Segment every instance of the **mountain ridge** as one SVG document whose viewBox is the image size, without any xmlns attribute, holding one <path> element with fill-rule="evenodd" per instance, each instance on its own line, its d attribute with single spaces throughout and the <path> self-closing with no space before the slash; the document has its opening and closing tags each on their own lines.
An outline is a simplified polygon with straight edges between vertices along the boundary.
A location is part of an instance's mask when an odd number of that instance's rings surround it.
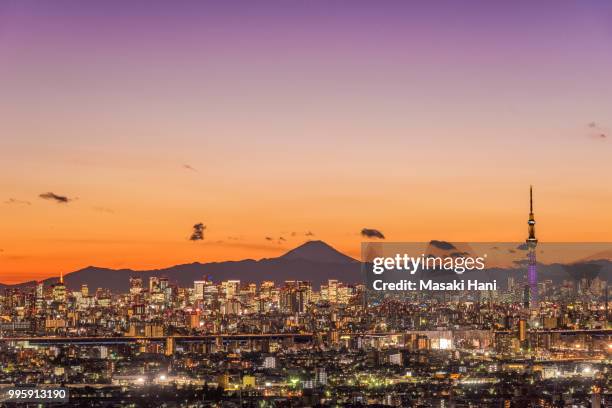
<svg viewBox="0 0 612 408">
<path fill-rule="evenodd" d="M 348 283 L 361 281 L 359 261 L 343 254 L 323 241 L 316 240 L 306 242 L 275 258 L 249 259 L 203 263 L 198 261 L 161 268 L 142 270 L 128 269 L 130 268 L 115 269 L 90 265 L 80 269 L 64 274 L 64 281 L 69 290 L 78 290 L 84 283 L 94 290 L 99 287 L 107 288 L 114 292 L 129 291 L 129 277 L 142 277 L 144 286 L 148 284 L 147 280 L 153 276 L 168 277 L 170 283 L 174 283 L 184 287 L 193 285 L 193 280 L 201 280 L 206 276 L 215 281 L 234 279 L 256 281 L 270 280 L 280 283 L 286 280 L 304 280 L 305 276 L 317 287 L 329 279 L 338 279 Z M 14 288 L 36 286 L 36 280 L 11 285 L 0 283 L 0 288 Z M 46 286 L 58 282 L 58 276 L 42 280 Z"/>
<path fill-rule="evenodd" d="M 249 259 L 203 263 L 195 262 L 148 270 L 116 269 L 95 266 L 91 265 L 69 273 L 64 274 L 64 280 L 69 290 L 79 290 L 82 284 L 87 284 L 91 290 L 103 288 L 122 293 L 129 291 L 129 277 L 142 277 L 144 287 L 148 285 L 148 279 L 153 276 L 167 277 L 170 283 L 185 287 L 193 287 L 193 281 L 207 277 L 216 282 L 232 279 L 236 279 L 246 282 L 260 282 L 268 280 L 280 284 L 287 280 L 308 280 L 316 288 L 329 279 L 337 279 L 346 283 L 364 283 L 360 262 L 338 251 L 323 241 L 309 241 L 275 258 Z M 548 264 L 538 264 L 538 275 L 541 280 L 550 279 L 555 283 L 561 283 L 564 279 L 575 280 L 582 272 L 558 263 Z M 519 279 L 526 273 L 523 266 L 507 268 L 494 268 L 472 274 L 470 278 L 491 279 L 490 274 L 495 274 L 501 287 L 505 286 L 508 277 Z M 601 264 L 595 275 L 609 282 L 612 280 L 612 261 L 601 259 L 588 262 Z M 34 287 L 37 281 L 28 281 L 12 285 L 0 283 L 0 289 Z M 54 277 L 43 280 L 45 286 L 56 283 L 59 278 Z M 584 271 L 589 276 L 595 272 Z"/>
</svg>

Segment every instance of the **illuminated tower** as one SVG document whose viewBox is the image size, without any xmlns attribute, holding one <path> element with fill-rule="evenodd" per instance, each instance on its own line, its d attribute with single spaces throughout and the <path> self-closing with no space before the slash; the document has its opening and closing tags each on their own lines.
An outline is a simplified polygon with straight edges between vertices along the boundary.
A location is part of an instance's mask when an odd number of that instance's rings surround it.
<svg viewBox="0 0 612 408">
<path fill-rule="evenodd" d="M 528 283 L 530 290 L 530 306 L 533 308 L 538 306 L 538 285 L 536 259 L 536 248 L 538 240 L 535 236 L 535 220 L 533 210 L 533 199 L 532 188 L 530 185 L 530 210 L 528 224 L 528 237 L 526 241 L 528 248 Z"/>
</svg>

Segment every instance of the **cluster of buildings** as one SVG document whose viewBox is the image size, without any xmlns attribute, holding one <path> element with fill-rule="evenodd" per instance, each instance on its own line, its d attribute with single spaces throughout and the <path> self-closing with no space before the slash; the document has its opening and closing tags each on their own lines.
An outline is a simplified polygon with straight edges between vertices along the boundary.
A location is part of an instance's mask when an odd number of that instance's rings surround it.
<svg viewBox="0 0 612 408">
<path fill-rule="evenodd" d="M 578 294 L 578 285 L 539 287 L 539 305 L 524 302 L 517 288 L 525 287 L 521 282 L 510 284 L 506 291 L 463 296 L 443 294 L 427 297 L 370 297 L 363 285 L 351 285 L 332 279 L 317 289 L 305 281 L 247 283 L 234 280 L 219 282 L 203 279 L 186 288 L 178 287 L 163 277 L 153 277 L 146 281 L 132 276 L 128 293 L 111 293 L 103 288 L 68 290 L 61 279 L 53 286 L 6 290 L 0 298 L 0 386 L 25 383 L 70 385 L 75 402 L 118 401 L 138 389 L 179 394 L 197 405 L 217 401 L 286 403 L 311 405 L 375 404 L 422 407 L 521 406 L 537 397 L 536 406 L 550 407 L 565 406 L 601 407 L 610 397 L 612 334 L 603 296 L 584 301 Z"/>
<path fill-rule="evenodd" d="M 505 290 L 479 292 L 391 295 L 370 294 L 364 286 L 331 279 L 317 289 L 307 281 L 255 282 L 198 280 L 189 287 L 179 287 L 164 277 L 130 277 L 128 293 L 113 293 L 103 288 L 67 288 L 62 278 L 53 285 L 6 290 L 0 294 L 0 388 L 23 384 L 69 387 L 73 406 L 160 406 L 324 406 L 487 407 L 565 407 L 600 408 L 612 405 L 612 332 L 606 280 L 568 281 L 560 285 L 538 280 L 534 253 L 530 253 L 528 267 L 522 279 L 509 278 Z M 533 212 L 529 220 L 529 245 L 536 245 Z"/>
</svg>

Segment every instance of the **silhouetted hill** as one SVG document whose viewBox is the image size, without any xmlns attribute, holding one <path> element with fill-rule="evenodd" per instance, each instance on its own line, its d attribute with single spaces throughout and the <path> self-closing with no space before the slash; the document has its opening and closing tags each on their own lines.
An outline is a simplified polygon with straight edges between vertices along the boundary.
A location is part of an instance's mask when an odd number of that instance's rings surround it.
<svg viewBox="0 0 612 408">
<path fill-rule="evenodd" d="M 322 241 L 310 241 L 277 258 L 206 263 L 194 263 L 178 265 L 163 269 L 137 271 L 129 269 L 111 269 L 91 266 L 64 275 L 64 280 L 69 290 L 76 290 L 86 283 L 91 290 L 98 288 L 107 288 L 114 292 L 127 292 L 129 288 L 129 278 L 133 276 L 142 277 L 144 286 L 148 284 L 148 279 L 153 276 L 168 277 L 170 282 L 183 287 L 193 286 L 193 280 L 200 280 L 205 276 L 216 282 L 231 279 L 236 279 L 248 282 L 258 282 L 269 280 L 280 283 L 286 280 L 308 280 L 316 287 L 330 279 L 337 279 L 349 283 L 361 282 L 360 266 L 359 262 L 341 253 Z M 57 278 L 45 279 L 45 286 L 57 282 Z M 32 286 L 36 282 L 30 282 L 28 286 Z"/>
<path fill-rule="evenodd" d="M 359 262 L 343 254 L 324 242 L 319 240 L 314 241 L 309 241 L 294 249 L 289 251 L 276 259 L 293 260 L 300 260 L 298 259 L 308 260 L 313 262 L 336 263 L 346 263 Z"/>
<path fill-rule="evenodd" d="M 127 292 L 129 288 L 129 278 L 133 276 L 142 277 L 144 285 L 148 285 L 148 279 L 153 276 L 168 278 L 171 284 L 176 284 L 182 287 L 192 287 L 195 280 L 200 280 L 206 276 L 216 282 L 231 279 L 236 279 L 246 282 L 259 282 L 270 280 L 280 284 L 286 280 L 309 280 L 316 289 L 329 279 L 337 279 L 347 283 L 356 283 L 363 282 L 359 261 L 345 255 L 322 241 L 310 241 L 276 258 L 268 258 L 259 260 L 247 259 L 239 261 L 182 264 L 163 269 L 137 271 L 129 269 L 111 269 L 91 266 L 63 275 L 69 290 L 78 290 L 82 284 L 87 284 L 91 290 L 106 288 L 114 292 Z M 513 268 L 493 268 L 463 274 L 464 278 L 488 280 L 497 278 L 500 289 L 506 287 L 508 277 L 513 277 L 520 281 L 526 273 L 524 264 Z M 551 265 L 538 264 L 538 276 L 540 281 L 549 279 L 555 284 L 559 284 L 564 280 L 575 280 L 573 269 L 561 264 L 556 263 Z M 609 283 L 612 279 L 612 263 L 608 260 L 589 261 L 589 264 L 597 264 L 597 273 L 590 278 L 597 276 Z M 0 290 L 11 287 L 22 287 L 34 286 L 36 282 L 32 281 L 13 285 L 0 284 Z M 45 279 L 45 286 L 57 282 L 58 277 Z"/>
</svg>

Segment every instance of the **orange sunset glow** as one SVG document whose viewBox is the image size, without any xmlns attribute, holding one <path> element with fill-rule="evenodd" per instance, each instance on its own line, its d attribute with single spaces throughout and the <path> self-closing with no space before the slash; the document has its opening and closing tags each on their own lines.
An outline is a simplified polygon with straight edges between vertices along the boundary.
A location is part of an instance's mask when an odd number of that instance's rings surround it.
<svg viewBox="0 0 612 408">
<path fill-rule="evenodd" d="M 608 137 L 612 123 L 612 57 L 604 28 L 585 21 L 563 27 L 583 41 L 567 41 L 554 30 L 540 30 L 535 21 L 524 24 L 534 37 L 529 41 L 507 35 L 512 27 L 502 24 L 481 32 L 477 26 L 462 36 L 443 26 L 413 27 L 409 24 L 368 20 L 373 38 L 360 38 L 360 20 L 349 14 L 335 17 L 333 25 L 318 14 L 307 14 L 294 24 L 271 24 L 264 15 L 252 16 L 245 25 L 225 23 L 223 32 L 182 15 L 181 24 L 153 15 L 92 31 L 96 13 L 77 17 L 32 13 L 22 22 L 17 5 L 0 29 L 0 238 L 0 283 L 14 283 L 60 275 L 91 265 L 112 268 L 151 269 L 179 264 L 277 256 L 307 240 L 319 239 L 358 259 L 363 228 L 377 228 L 390 241 L 518 241 L 525 240 L 529 185 L 533 184 L 540 241 L 612 241 L 612 189 L 607 176 L 612 173 L 612 148 Z M 193 224 L 204 223 L 203 240 L 190 241 Z M 418 39 L 436 37 L 429 46 Z"/>
</svg>

